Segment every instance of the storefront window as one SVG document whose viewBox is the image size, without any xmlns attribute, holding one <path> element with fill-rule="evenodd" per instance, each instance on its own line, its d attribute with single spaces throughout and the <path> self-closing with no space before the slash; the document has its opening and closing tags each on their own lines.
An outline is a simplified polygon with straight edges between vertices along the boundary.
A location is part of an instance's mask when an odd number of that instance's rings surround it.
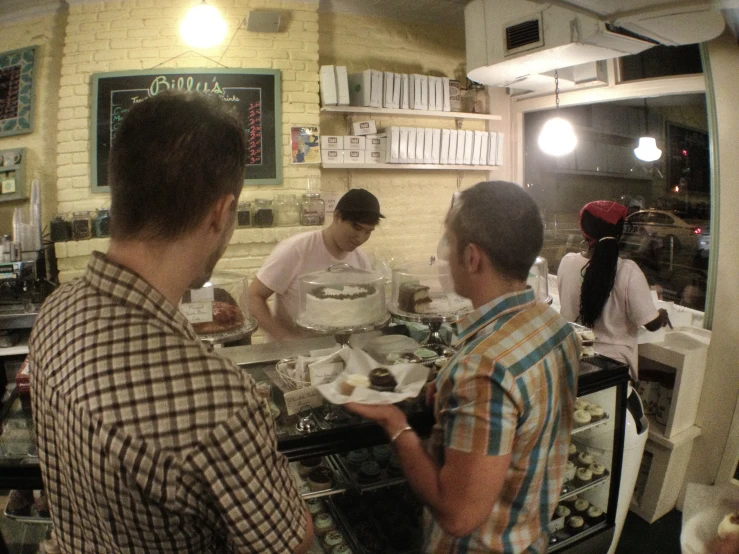
<svg viewBox="0 0 739 554">
<path fill-rule="evenodd" d="M 565 254 L 582 250 L 585 246 L 578 222 L 579 212 L 585 203 L 595 200 L 614 200 L 628 207 L 629 214 L 621 244 L 621 255 L 637 262 L 651 285 L 663 299 L 700 311 L 705 309 L 708 261 L 711 249 L 710 230 L 710 174 L 707 114 L 704 94 L 650 98 L 646 107 L 643 100 L 619 101 L 560 109 L 560 115 L 570 120 L 578 136 L 578 145 L 572 154 L 557 159 L 539 151 L 537 140 L 540 128 L 552 114 L 552 110 L 525 113 L 525 185 L 538 203 L 545 221 L 545 243 L 542 255 L 547 259 L 551 273 L 556 273 L 560 261 Z M 655 162 L 643 162 L 633 154 L 639 138 L 648 134 L 654 139 L 663 156 Z"/>
<path fill-rule="evenodd" d="M 638 54 L 618 58 L 620 82 L 648 79 L 680 75 L 702 74 L 702 65 L 699 44 L 680 46 L 656 46 Z"/>
</svg>

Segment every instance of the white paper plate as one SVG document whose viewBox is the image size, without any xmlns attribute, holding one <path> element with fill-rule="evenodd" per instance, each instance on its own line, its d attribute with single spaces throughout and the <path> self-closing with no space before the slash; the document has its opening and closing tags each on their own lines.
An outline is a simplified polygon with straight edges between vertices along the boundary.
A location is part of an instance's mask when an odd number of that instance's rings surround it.
<svg viewBox="0 0 739 554">
<path fill-rule="evenodd" d="M 717 536 L 718 526 L 727 512 L 726 507 L 718 506 L 697 513 L 686 522 L 683 526 L 680 538 L 681 544 L 682 554 L 709 554 L 707 547 L 710 541 Z"/>
</svg>

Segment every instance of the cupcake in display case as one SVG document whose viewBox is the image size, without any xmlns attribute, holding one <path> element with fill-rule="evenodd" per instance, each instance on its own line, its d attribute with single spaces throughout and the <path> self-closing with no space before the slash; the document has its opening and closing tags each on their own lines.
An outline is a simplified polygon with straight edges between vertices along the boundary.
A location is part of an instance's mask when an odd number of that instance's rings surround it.
<svg viewBox="0 0 739 554">
<path fill-rule="evenodd" d="M 354 268 L 346 264 L 340 264 L 323 271 L 306 274 L 299 278 L 299 308 L 296 323 L 303 328 L 329 332 L 333 330 L 361 329 L 384 325 L 389 319 L 386 307 L 383 277 L 381 273 Z"/>
<path fill-rule="evenodd" d="M 180 303 L 180 310 L 191 323 L 196 333 L 202 340 L 215 343 L 226 342 L 239 339 L 249 335 L 255 330 L 256 324 L 249 314 L 247 293 L 248 287 L 247 278 L 241 274 L 226 272 L 214 272 L 209 280 L 200 288 L 187 290 Z"/>
<path fill-rule="evenodd" d="M 448 317 L 457 318 L 473 308 L 471 302 L 455 293 L 449 263 L 433 259 L 428 262 L 419 262 L 406 264 L 393 270 L 393 276 L 391 310 L 394 314 L 420 321 L 437 317 L 444 318 Z"/>
</svg>

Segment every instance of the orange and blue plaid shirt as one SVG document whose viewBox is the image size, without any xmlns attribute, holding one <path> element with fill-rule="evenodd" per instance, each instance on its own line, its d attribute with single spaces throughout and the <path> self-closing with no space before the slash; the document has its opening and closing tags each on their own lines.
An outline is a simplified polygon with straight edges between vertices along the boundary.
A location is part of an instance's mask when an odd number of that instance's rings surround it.
<svg viewBox="0 0 739 554">
<path fill-rule="evenodd" d="M 443 466 L 445 448 L 485 456 L 512 455 L 501 493 L 486 521 L 469 536 L 457 538 L 445 533 L 427 510 L 424 517 L 425 543 L 423 552 L 451 554 L 492 553 L 542 553 L 547 550 L 548 538 L 547 526 L 556 507 L 563 482 L 576 388 L 576 380 L 580 346 L 572 327 L 552 308 L 536 301 L 533 291 L 529 289 L 500 297 L 477 309 L 458 322 L 458 354 L 438 373 L 435 409 L 436 422 L 430 446 L 432 456 Z"/>
</svg>

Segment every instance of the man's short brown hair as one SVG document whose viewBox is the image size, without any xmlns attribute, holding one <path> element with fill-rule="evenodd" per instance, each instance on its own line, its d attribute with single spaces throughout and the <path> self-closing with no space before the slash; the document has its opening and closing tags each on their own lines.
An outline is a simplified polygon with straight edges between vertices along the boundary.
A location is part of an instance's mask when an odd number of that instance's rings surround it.
<svg viewBox="0 0 739 554">
<path fill-rule="evenodd" d="M 209 94 L 168 91 L 135 104 L 125 116 L 113 142 L 108 169 L 111 192 L 111 236 L 115 239 L 170 239 L 180 236 L 196 227 L 219 197 L 232 193 L 237 200 L 242 189 L 246 159 L 246 140 L 244 130 L 238 119 L 219 97 Z"/>
</svg>

